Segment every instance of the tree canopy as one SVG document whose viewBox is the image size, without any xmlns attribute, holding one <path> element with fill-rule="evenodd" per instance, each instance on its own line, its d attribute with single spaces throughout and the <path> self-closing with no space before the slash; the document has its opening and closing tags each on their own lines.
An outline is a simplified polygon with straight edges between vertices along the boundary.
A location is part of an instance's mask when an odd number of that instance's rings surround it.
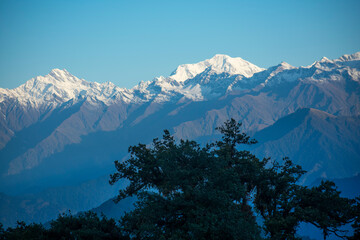
<svg viewBox="0 0 360 240">
<path fill-rule="evenodd" d="M 255 221 L 255 217 L 247 200 L 252 187 L 243 184 L 249 176 L 238 169 L 243 169 L 243 164 L 248 164 L 247 169 L 255 168 L 259 161 L 254 156 L 247 152 L 240 153 L 234 149 L 237 143 L 249 144 L 253 143 L 245 135 L 235 135 L 236 139 L 232 138 L 231 133 L 224 135 L 224 141 L 202 147 L 194 141 L 182 140 L 177 144 L 169 132 L 165 132 L 162 140 L 154 139 L 152 148 L 142 144 L 128 148 L 131 155 L 130 159 L 122 163 L 116 162 L 117 173 L 111 175 L 111 183 L 115 182 L 122 178 L 130 179 L 130 184 L 126 189 L 120 190 L 118 201 L 125 197 L 136 195 L 139 200 L 134 211 L 126 214 L 122 221 L 125 232 L 137 239 L 217 239 L 221 238 L 234 239 L 260 239 L 260 230 Z M 227 161 L 218 161 L 222 157 Z M 215 145 L 219 147 L 214 151 Z"/>
<path fill-rule="evenodd" d="M 4 230 L 0 224 L 0 240 L 15 240 L 22 239 L 31 240 L 65 239 L 74 240 L 98 240 L 102 239 L 109 240 L 125 240 L 130 238 L 123 235 L 123 232 L 114 219 L 109 219 L 104 216 L 99 217 L 98 215 L 90 211 L 86 212 L 83 212 L 73 216 L 71 213 L 58 215 L 58 218 L 50 222 L 50 228 L 45 228 L 42 224 L 32 223 L 28 225 L 24 222 L 18 222 L 16 227 L 10 227 Z"/>
<path fill-rule="evenodd" d="M 243 146 L 254 144 L 257 142 L 241 131 L 241 124 L 232 119 L 217 128 L 223 136 L 220 141 L 202 146 L 195 141 L 183 140 L 176 142 L 173 136 L 165 129 L 162 140 L 154 139 L 151 145 L 140 144 L 129 147 L 130 158 L 123 162 L 115 161 L 116 172 L 111 175 L 110 183 L 114 183 L 121 179 L 128 179 L 130 183 L 125 189 L 121 189 L 116 201 L 135 195 L 138 199 L 134 211 L 127 213 L 121 221 L 121 226 L 131 239 L 260 239 L 264 238 L 277 239 L 297 239 L 296 230 L 301 222 L 308 222 L 321 229 L 325 239 L 331 232 L 341 237 L 339 228 L 355 219 L 353 201 L 340 196 L 333 183 L 329 181 L 323 182 L 320 186 L 311 188 L 299 185 L 298 181 L 305 172 L 300 166 L 293 164 L 291 160 L 286 158 L 279 162 L 273 161 L 269 158 L 259 159 L 248 151 L 244 150 Z M 332 202 L 338 205 L 333 207 Z"/>
</svg>

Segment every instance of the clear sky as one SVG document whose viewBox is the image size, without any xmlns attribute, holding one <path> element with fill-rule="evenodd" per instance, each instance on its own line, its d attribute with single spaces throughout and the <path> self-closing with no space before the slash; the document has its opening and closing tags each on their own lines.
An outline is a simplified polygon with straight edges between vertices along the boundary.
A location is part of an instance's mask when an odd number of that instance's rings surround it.
<svg viewBox="0 0 360 240">
<path fill-rule="evenodd" d="M 223 0 L 219 1 L 174 0 L 164 1 L 149 0 L 145 1 L 134 0 L 122 1 L 60 0 L 54 1 L 20 0 L 0 0 L 0 88 L 13 88 L 38 75 L 45 75 L 53 68 L 66 69 L 77 77 L 99 82 L 110 81 L 121 87 L 131 88 L 142 80 L 150 80 L 159 75 L 167 76 L 180 64 L 198 62 L 209 58 L 218 53 L 226 54 L 235 57 L 241 57 L 261 67 L 269 67 L 285 61 L 295 66 L 308 65 L 324 56 L 335 58 L 360 51 L 360 0 L 338 0 L 312 0 L 258 1 L 254 0 L 240 1 Z"/>
</svg>

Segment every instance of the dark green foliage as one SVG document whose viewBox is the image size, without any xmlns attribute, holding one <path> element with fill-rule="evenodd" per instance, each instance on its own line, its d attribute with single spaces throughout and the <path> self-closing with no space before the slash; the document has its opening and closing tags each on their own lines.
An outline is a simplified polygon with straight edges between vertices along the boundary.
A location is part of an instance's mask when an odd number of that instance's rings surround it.
<svg viewBox="0 0 360 240">
<path fill-rule="evenodd" d="M 44 227 L 40 224 L 32 223 L 28 225 L 25 224 L 25 222 L 17 222 L 17 226 L 14 228 L 8 228 L 5 232 L 2 228 L 0 235 L 0 239 L 6 239 L 10 240 L 25 239 L 33 240 L 42 239 L 47 239 L 46 236 L 46 231 Z"/>
<path fill-rule="evenodd" d="M 13 240 L 22 239 L 65 239 L 69 240 L 74 239 L 109 239 L 107 240 L 116 239 L 129 239 L 124 237 L 120 229 L 117 225 L 114 219 L 108 219 L 103 215 L 100 219 L 94 212 L 85 212 L 74 216 L 70 214 L 61 214 L 57 219 L 52 221 L 50 229 L 46 229 L 40 224 L 34 224 L 34 223 L 27 225 L 23 222 L 19 222 L 15 228 L 8 228 L 5 232 L 0 225 L 0 239 L 15 239 Z"/>
<path fill-rule="evenodd" d="M 299 209 L 301 209 L 302 216 L 302 220 L 312 224 L 322 230 L 324 238 L 325 239 L 332 233 L 339 237 L 342 237 L 342 231 L 340 231 L 340 227 L 353 221 L 354 216 L 353 213 L 353 206 L 354 200 L 341 197 L 339 191 L 337 191 L 334 183 L 330 181 L 322 181 L 319 186 L 310 188 L 310 189 L 304 187 L 299 195 L 300 200 L 299 203 Z"/>
<path fill-rule="evenodd" d="M 269 234 L 271 239 L 297 239 L 295 235 L 297 227 L 301 221 L 300 214 L 297 207 L 299 202 L 298 193 L 302 187 L 296 184 L 297 182 L 304 172 L 300 166 L 294 164 L 286 157 L 283 164 L 273 163 L 270 168 L 262 169 L 262 177 L 258 183 L 254 202 L 256 209 L 264 219 L 264 231 Z"/>
<path fill-rule="evenodd" d="M 95 213 L 91 212 L 84 212 L 86 213 L 81 213 L 76 216 L 69 214 L 64 214 L 59 216 L 56 220 L 51 222 L 51 227 L 47 233 L 50 239 L 56 239 L 60 236 L 65 239 L 121 239 L 122 236 L 119 228 L 116 224 L 115 219 L 108 219 L 103 215 L 100 219 Z"/>
<path fill-rule="evenodd" d="M 5 234 L 5 231 L 3 227 L 3 225 L 4 224 L 0 223 L 0 240 L 1 240 L 5 239 L 5 235 L 4 237 Z"/>
<path fill-rule="evenodd" d="M 253 186 L 245 186 L 244 183 L 251 173 L 244 172 L 245 168 L 250 170 L 254 167 L 251 161 L 258 162 L 256 158 L 247 152 L 240 153 L 235 147 L 237 143 L 248 144 L 252 143 L 246 135 L 235 134 L 231 131 L 226 132 L 223 141 L 202 148 L 194 141 L 181 141 L 178 145 L 167 130 L 161 140 L 155 139 L 151 148 L 141 144 L 129 148 L 131 155 L 130 159 L 122 163 L 116 162 L 117 173 L 111 176 L 112 184 L 122 177 L 130 180 L 130 185 L 125 189 L 121 190 L 117 200 L 120 200 L 128 196 L 136 195 L 139 200 L 134 211 L 126 214 L 122 221 L 122 225 L 127 233 L 134 239 L 217 239 L 221 238 L 230 239 L 260 239 L 259 230 L 255 222 L 255 218 L 247 201 Z M 227 123 L 238 130 L 233 120 Z"/>
<path fill-rule="evenodd" d="M 341 198 L 330 182 L 323 183 L 318 187 L 309 189 L 299 185 L 298 181 L 305 172 L 300 166 L 294 164 L 286 157 L 282 163 L 272 162 L 267 158 L 260 160 L 249 152 L 239 148 L 243 145 L 250 145 L 257 142 L 240 131 L 241 124 L 232 119 L 217 129 L 223 134 L 221 141 L 202 147 L 194 141 L 181 141 L 177 144 L 169 131 L 165 131 L 162 140 L 154 139 L 151 146 L 141 144 L 128 148 L 132 156 L 125 162 L 115 162 L 117 172 L 111 175 L 110 183 L 114 183 L 123 178 L 128 179 L 130 183 L 127 188 L 120 190 L 117 201 L 127 197 L 135 195 L 138 199 L 135 210 L 128 213 L 122 218 L 121 226 L 131 239 L 260 239 L 259 231 L 260 227 L 255 221 L 255 212 L 263 218 L 262 228 L 265 235 L 271 239 L 298 239 L 295 233 L 300 222 L 309 222 L 323 230 L 325 239 L 329 233 L 340 234 L 339 227 L 353 220 L 354 216 L 353 212 L 352 201 L 345 198 Z"/>
<path fill-rule="evenodd" d="M 356 240 L 360 239 L 360 197 L 358 197 L 354 200 L 356 201 L 354 205 L 353 212 L 354 217 L 355 219 L 352 225 L 352 226 L 354 230 L 353 236 L 349 237 L 348 236 L 348 240 Z"/>
</svg>

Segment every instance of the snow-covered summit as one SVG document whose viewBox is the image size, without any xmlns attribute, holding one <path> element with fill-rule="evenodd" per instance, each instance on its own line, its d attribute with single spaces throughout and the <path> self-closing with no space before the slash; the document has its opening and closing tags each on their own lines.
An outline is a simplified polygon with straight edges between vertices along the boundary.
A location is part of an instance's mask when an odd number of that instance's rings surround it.
<svg viewBox="0 0 360 240">
<path fill-rule="evenodd" d="M 235 58 L 222 54 L 218 54 L 210 59 L 205 60 L 198 63 L 192 64 L 184 64 L 179 66 L 169 77 L 177 81 L 182 82 L 192 78 L 206 70 L 208 68 L 210 68 L 217 73 L 221 73 L 225 72 L 234 75 L 242 75 L 246 77 L 251 77 L 254 73 L 259 72 L 265 70 L 239 57 Z"/>
<path fill-rule="evenodd" d="M 350 55 L 345 55 L 337 59 L 331 60 L 325 57 L 309 66 L 305 67 L 296 67 L 284 62 L 265 70 L 239 57 L 233 58 L 222 54 L 218 54 L 211 58 L 194 64 L 182 64 L 168 77 L 160 76 L 151 81 L 141 82 L 132 89 L 120 88 L 110 82 L 103 83 L 91 82 L 76 77 L 66 70 L 54 69 L 48 74 L 44 76 L 39 76 L 31 79 L 24 84 L 14 89 L 0 89 L 0 103 L 7 99 L 14 99 L 23 106 L 29 104 L 33 105 L 50 104 L 57 105 L 73 99 L 86 99 L 92 102 L 101 102 L 106 104 L 119 103 L 139 103 L 153 101 L 157 102 L 176 101 L 180 99 L 189 99 L 193 101 L 201 101 L 221 96 L 233 90 L 240 91 L 276 85 L 286 82 L 291 82 L 300 80 L 325 82 L 329 80 L 341 79 L 344 71 L 354 80 L 359 81 L 360 77 L 360 52 Z"/>
<path fill-rule="evenodd" d="M 341 62 L 349 61 L 353 61 L 360 60 L 360 52 L 356 52 L 356 53 L 349 55 L 346 54 L 337 59 L 334 60 L 336 61 L 343 61 Z"/>
<path fill-rule="evenodd" d="M 251 78 L 253 74 L 265 70 L 241 58 L 234 58 L 221 54 L 217 54 L 212 58 L 193 64 L 185 64 L 181 65 L 172 73 L 167 77 L 160 76 L 149 82 L 142 82 L 132 89 L 135 99 L 142 101 L 147 101 L 151 99 L 158 102 L 168 101 L 173 98 L 177 100 L 179 96 L 196 101 L 202 100 L 218 96 L 219 88 L 221 92 L 225 92 L 231 82 L 236 81 L 242 78 Z M 234 79 L 228 80 L 229 77 Z"/>
<path fill-rule="evenodd" d="M 18 99 L 19 103 L 26 105 L 27 104 L 36 105 L 47 104 L 54 104 L 56 105 L 73 99 L 82 98 L 87 98 L 102 101 L 104 102 L 114 100 L 121 98 L 123 101 L 127 101 L 132 96 L 129 96 L 129 90 L 120 88 L 109 82 L 100 84 L 96 82 L 89 82 L 83 79 L 80 79 L 66 71 L 68 70 L 53 69 L 50 73 L 44 76 L 38 76 L 29 80 L 22 85 L 14 89 L 0 89 L 0 102 L 5 100 L 7 98 L 14 98 Z"/>
<path fill-rule="evenodd" d="M 358 69 L 360 66 L 360 52 L 356 52 L 356 53 L 350 55 L 346 54 L 338 58 L 334 59 L 330 59 L 324 56 L 320 60 L 316 61 L 310 65 L 305 67 L 299 67 L 302 68 L 310 68 L 327 71 L 331 71 L 335 68 L 350 67 L 348 68 Z"/>
<path fill-rule="evenodd" d="M 324 56 L 324 57 L 321 58 L 319 62 L 324 63 L 329 62 L 333 62 L 333 61 Z"/>
<path fill-rule="evenodd" d="M 206 75 L 222 74 L 233 75 L 239 75 L 248 78 L 254 75 L 252 74 L 265 70 L 249 62 L 244 60 L 240 57 L 234 58 L 221 54 L 217 54 L 212 58 L 193 64 L 185 64 L 181 65 L 168 77 L 157 77 L 153 81 L 143 82 L 131 89 L 126 89 L 120 88 L 109 82 L 100 84 L 96 82 L 89 82 L 83 79 L 79 79 L 70 73 L 65 69 L 52 69 L 48 75 L 40 76 L 31 79 L 24 84 L 14 89 L 0 89 L 0 102 L 7 98 L 11 98 L 18 99 L 21 104 L 30 104 L 34 105 L 45 104 L 59 104 L 72 99 L 86 98 L 92 101 L 100 101 L 105 103 L 109 103 L 117 101 L 130 102 L 146 102 L 151 100 L 158 99 L 157 101 L 167 101 L 174 96 L 184 96 L 191 99 L 203 99 L 201 86 L 193 86 L 193 82 L 186 81 L 201 74 Z M 226 90 L 228 82 L 224 82 L 219 85 Z M 210 78 L 206 80 L 216 81 L 217 79 Z M 201 85 L 206 82 L 200 82 Z"/>
<path fill-rule="evenodd" d="M 81 82 L 81 80 L 71 74 L 65 69 L 62 70 L 58 69 L 52 69 L 48 75 L 46 75 L 50 77 L 46 79 L 56 81 L 65 82 L 79 82 L 79 79 Z"/>
</svg>

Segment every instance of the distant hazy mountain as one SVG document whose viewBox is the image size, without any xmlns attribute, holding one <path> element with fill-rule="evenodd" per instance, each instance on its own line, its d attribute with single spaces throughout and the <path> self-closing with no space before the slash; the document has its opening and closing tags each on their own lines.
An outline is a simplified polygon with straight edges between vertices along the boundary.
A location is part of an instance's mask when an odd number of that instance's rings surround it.
<svg viewBox="0 0 360 240">
<path fill-rule="evenodd" d="M 0 222 L 7 226 L 15 225 L 19 219 L 28 223 L 35 222 L 46 222 L 58 216 L 59 214 L 70 211 L 74 213 L 87 210 L 99 205 L 111 198 L 117 193 L 119 188 L 124 185 L 121 183 L 116 184 L 116 186 L 110 186 L 108 183 L 108 175 L 100 178 L 83 182 L 75 185 L 49 188 L 44 191 L 37 192 L 14 196 L 4 194 L 0 192 Z"/>
<path fill-rule="evenodd" d="M 340 178 L 353 175 L 360 171 L 359 165 L 360 161 L 360 116 L 336 116 L 319 110 L 313 109 L 303 108 L 278 120 L 275 124 L 260 131 L 255 134 L 255 138 L 260 142 L 254 150 L 257 156 L 271 156 L 276 159 L 280 159 L 284 156 L 288 156 L 295 162 L 308 171 L 302 181 L 312 182 L 316 178 L 320 177 L 325 178 Z"/>
<path fill-rule="evenodd" d="M 126 157 L 128 146 L 141 142 L 148 143 L 155 137 L 161 135 L 163 129 L 168 129 L 178 138 L 188 138 L 204 142 L 218 138 L 215 128 L 231 117 L 242 122 L 245 131 L 259 139 L 259 143 L 254 150 L 259 155 L 273 156 L 278 159 L 288 156 L 309 171 L 304 181 L 311 181 L 320 177 L 350 177 L 360 171 L 359 145 L 360 85 L 360 52 L 331 60 L 324 58 L 306 67 L 294 67 L 284 62 L 268 69 L 263 69 L 240 58 L 234 58 L 224 55 L 216 55 L 212 58 L 195 64 L 185 64 L 180 66 L 168 77 L 159 77 L 147 82 L 141 82 L 132 89 L 120 88 L 109 82 L 100 84 L 77 78 L 65 70 L 54 69 L 48 75 L 36 77 L 15 89 L 0 89 L 0 192 L 10 195 L 27 193 L 67 185 L 74 185 L 114 172 L 113 161 Z M 74 207 L 74 211 L 81 209 Z"/>
</svg>

